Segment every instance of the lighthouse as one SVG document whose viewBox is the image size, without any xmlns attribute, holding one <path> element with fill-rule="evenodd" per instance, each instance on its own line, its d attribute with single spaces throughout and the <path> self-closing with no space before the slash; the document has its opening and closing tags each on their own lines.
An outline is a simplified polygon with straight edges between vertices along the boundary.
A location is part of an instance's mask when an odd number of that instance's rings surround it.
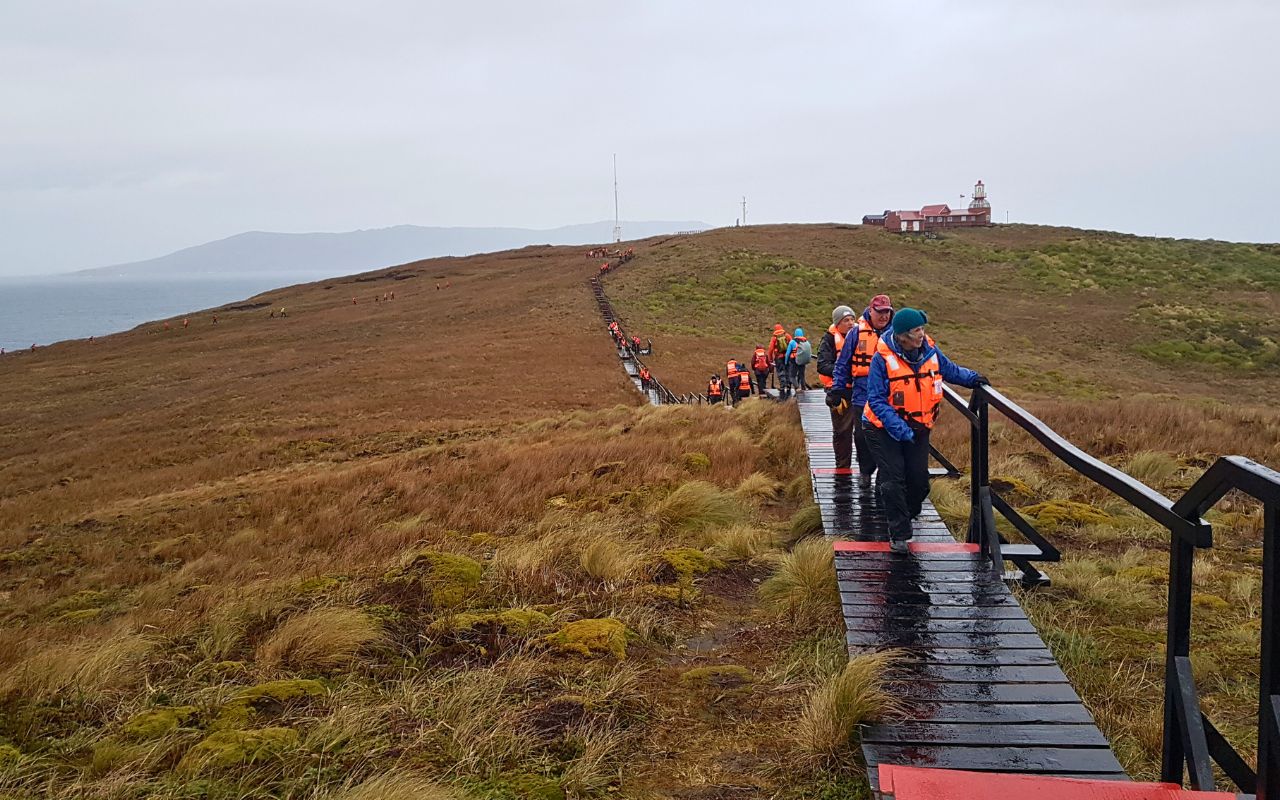
<svg viewBox="0 0 1280 800">
<path fill-rule="evenodd" d="M 990 205 L 987 199 L 985 187 L 982 181 L 978 180 L 974 188 L 970 203 L 968 208 L 970 212 L 980 214 L 989 213 Z"/>
</svg>

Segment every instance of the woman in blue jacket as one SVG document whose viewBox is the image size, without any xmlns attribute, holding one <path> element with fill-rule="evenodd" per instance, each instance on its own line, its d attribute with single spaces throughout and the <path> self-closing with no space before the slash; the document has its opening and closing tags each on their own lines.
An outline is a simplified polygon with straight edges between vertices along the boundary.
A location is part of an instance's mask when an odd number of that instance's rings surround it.
<svg viewBox="0 0 1280 800">
<path fill-rule="evenodd" d="M 906 552 L 912 533 L 912 520 L 918 515 L 929 492 L 929 436 L 943 400 L 943 384 L 947 381 L 971 388 L 989 383 L 980 373 L 956 365 L 945 357 L 923 330 L 928 316 L 922 311 L 905 307 L 895 314 L 891 325 L 892 335 L 881 338 L 868 375 L 867 400 L 862 413 L 867 428 L 866 440 L 877 462 L 879 494 L 887 518 L 891 545 L 894 552 Z"/>
</svg>

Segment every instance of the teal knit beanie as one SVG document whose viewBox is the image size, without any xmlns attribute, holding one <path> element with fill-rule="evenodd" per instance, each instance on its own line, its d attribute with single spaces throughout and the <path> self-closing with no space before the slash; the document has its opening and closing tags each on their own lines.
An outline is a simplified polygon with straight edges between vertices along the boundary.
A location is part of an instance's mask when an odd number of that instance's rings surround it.
<svg viewBox="0 0 1280 800">
<path fill-rule="evenodd" d="M 895 312 L 892 321 L 892 328 L 894 333 L 898 335 L 904 334 L 913 329 L 926 324 L 928 320 L 927 315 L 924 311 L 911 308 L 902 308 Z"/>
</svg>

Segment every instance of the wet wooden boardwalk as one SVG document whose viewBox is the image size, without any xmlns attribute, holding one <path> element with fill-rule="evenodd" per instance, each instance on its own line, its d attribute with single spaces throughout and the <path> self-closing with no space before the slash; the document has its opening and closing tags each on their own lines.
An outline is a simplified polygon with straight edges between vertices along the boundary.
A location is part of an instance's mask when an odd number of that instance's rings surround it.
<svg viewBox="0 0 1280 800">
<path fill-rule="evenodd" d="M 860 736 L 873 790 L 878 790 L 878 765 L 887 764 L 1118 780 L 1129 780 L 1093 720 L 998 572 L 993 572 L 976 547 L 958 543 L 929 503 L 917 521 L 909 555 L 889 553 L 886 522 L 872 489 L 861 490 L 855 470 L 835 470 L 830 414 L 821 391 L 802 392 L 797 399 L 807 442 L 815 497 L 821 509 L 826 534 L 832 538 L 849 653 L 900 647 L 906 655 L 893 689 L 906 709 L 901 719 L 865 727 Z"/>
</svg>

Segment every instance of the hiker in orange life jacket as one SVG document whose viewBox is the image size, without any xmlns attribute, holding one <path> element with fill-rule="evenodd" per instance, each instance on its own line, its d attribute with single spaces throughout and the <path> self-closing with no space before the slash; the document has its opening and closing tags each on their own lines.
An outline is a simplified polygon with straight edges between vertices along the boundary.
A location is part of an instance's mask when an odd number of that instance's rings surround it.
<svg viewBox="0 0 1280 800">
<path fill-rule="evenodd" d="M 943 398 L 943 382 L 947 381 L 971 388 L 990 384 L 982 374 L 953 364 L 924 332 L 928 316 L 921 310 L 904 308 L 894 315 L 890 334 L 881 338 L 870 366 L 867 384 L 867 400 L 861 414 L 867 424 L 866 441 L 875 459 L 879 473 L 879 496 L 887 518 L 892 551 L 906 553 L 912 533 L 912 520 L 918 516 L 929 493 L 929 437 Z"/>
<path fill-rule="evenodd" d="M 709 403 L 713 405 L 721 403 L 723 395 L 723 385 L 718 374 L 713 374 L 709 380 L 707 392 Z"/>
<path fill-rule="evenodd" d="M 639 375 L 642 390 L 649 391 L 651 379 L 651 374 L 647 367 L 642 366 L 639 371 Z"/>
<path fill-rule="evenodd" d="M 724 380 L 726 391 L 726 406 L 731 406 L 737 401 L 739 384 L 738 375 L 738 368 L 736 360 L 731 359 L 726 362 L 726 371 Z"/>
<path fill-rule="evenodd" d="M 841 422 L 852 427 L 852 439 L 836 440 L 838 466 L 851 467 L 850 450 L 856 452 L 860 487 L 869 488 L 877 465 L 866 443 L 861 410 L 866 401 L 866 387 L 870 364 L 880 339 L 889 330 L 893 315 L 892 303 L 887 295 L 880 294 L 873 297 L 856 322 L 855 328 L 847 334 L 846 347 L 840 351 L 832 368 L 833 388 L 828 388 L 827 403 L 841 418 Z M 840 449 L 846 448 L 842 462 Z M 841 406 L 843 400 L 848 406 Z"/>
<path fill-rule="evenodd" d="M 744 365 L 739 364 L 738 385 L 738 400 L 751 396 L 752 392 L 751 373 L 746 369 Z"/>
<path fill-rule="evenodd" d="M 786 359 L 790 373 L 789 383 L 795 390 L 808 389 L 805 377 L 805 368 L 812 357 L 812 346 L 808 341 L 802 328 L 797 327 L 794 332 L 794 336 L 786 351 Z"/>
<path fill-rule="evenodd" d="M 758 346 L 754 349 L 751 361 L 751 368 L 754 373 L 757 393 L 763 396 L 771 366 L 766 349 L 762 346 Z"/>
<path fill-rule="evenodd" d="M 786 333 L 781 324 L 776 324 L 768 346 L 767 353 L 768 358 L 773 365 L 777 387 L 779 391 L 779 400 L 785 400 L 789 394 L 789 385 L 787 381 L 789 374 L 787 367 L 786 356 L 787 348 L 790 342 L 790 338 Z"/>
<path fill-rule="evenodd" d="M 822 385 L 827 393 L 828 406 L 832 406 L 832 376 L 836 360 L 842 351 L 847 336 L 857 323 L 852 307 L 841 305 L 832 310 L 832 324 L 825 333 L 819 345 L 816 368 Z M 830 408 L 833 436 L 833 447 L 836 468 L 849 469 L 852 463 L 854 420 L 859 414 L 851 413 L 848 404 L 842 409 Z"/>
</svg>

